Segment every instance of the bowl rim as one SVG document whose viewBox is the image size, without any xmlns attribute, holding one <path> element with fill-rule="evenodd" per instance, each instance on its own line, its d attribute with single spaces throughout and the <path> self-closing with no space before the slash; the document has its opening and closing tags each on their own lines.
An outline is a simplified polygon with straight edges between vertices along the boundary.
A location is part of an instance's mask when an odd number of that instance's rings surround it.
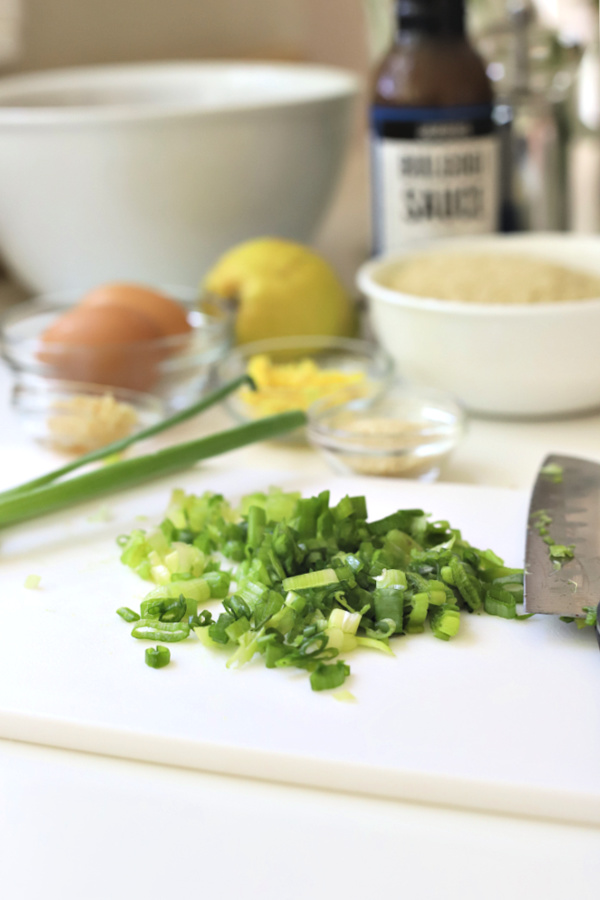
<svg viewBox="0 0 600 900">
<path fill-rule="evenodd" d="M 65 314 L 78 307 L 77 298 L 81 299 L 86 291 L 59 291 L 35 296 L 28 300 L 19 302 L 2 311 L 0 315 L 0 356 L 9 362 L 14 360 L 12 353 L 29 346 L 35 349 L 40 339 L 40 334 L 25 338 L 16 338 L 9 333 L 10 326 L 23 321 L 31 315 L 55 312 Z M 162 291 L 170 298 L 176 299 L 187 307 L 187 312 L 202 321 L 202 329 L 211 343 L 224 340 L 231 335 L 233 324 L 233 314 L 223 310 L 220 317 L 212 316 L 203 310 L 192 307 L 198 296 L 197 291 L 189 287 L 160 285 L 153 288 Z M 191 330 L 183 333 L 126 343 L 103 344 L 101 350 L 131 348 L 134 353 L 141 350 L 166 350 L 184 347 L 196 330 L 192 324 Z M 95 347 L 84 344 L 76 344 L 53 341 L 51 345 L 58 353 L 63 346 L 71 350 L 82 349 L 93 352 Z"/>
<path fill-rule="evenodd" d="M 240 374 L 239 368 L 247 372 L 245 364 L 252 356 L 279 350 L 303 350 L 320 349 L 324 351 L 335 350 L 348 351 L 349 355 L 362 354 L 366 359 L 381 367 L 381 372 L 375 373 L 376 384 L 388 385 L 395 375 L 395 363 L 390 353 L 377 342 L 363 338 L 355 338 L 326 335 L 293 335 L 274 338 L 266 338 L 261 340 L 233 346 L 217 363 L 215 369 L 217 384 L 224 385 L 234 374 L 227 369 L 233 365 L 235 374 Z M 245 423 L 255 420 L 242 412 L 237 401 L 239 392 L 237 391 L 225 397 L 223 402 L 231 415 L 239 422 Z M 306 434 L 308 427 L 308 421 L 297 431 Z"/>
<path fill-rule="evenodd" d="M 96 383 L 49 377 L 32 373 L 23 372 L 14 388 L 20 392 L 31 395 L 50 395 L 56 393 L 61 393 L 99 397 L 110 395 L 118 402 L 128 403 L 133 406 L 154 414 L 161 418 L 166 415 L 166 405 L 163 399 L 156 395 L 147 391 L 140 391 L 133 389 Z"/>
<path fill-rule="evenodd" d="M 347 337 L 313 334 L 315 335 L 297 335 L 268 338 L 233 346 L 224 358 L 219 362 L 218 367 L 219 374 L 227 366 L 250 357 L 279 350 L 291 350 L 332 349 L 346 350 L 352 353 L 361 354 L 369 358 L 376 359 L 385 365 L 385 371 L 381 377 L 390 377 L 394 371 L 395 363 L 390 353 L 377 342 L 362 338 Z"/>
<path fill-rule="evenodd" d="M 355 97 L 360 91 L 362 79 L 356 72 L 340 67 L 304 62 L 245 60 L 195 61 L 191 60 L 112 64 L 63 68 L 9 76 L 0 84 L 0 128 L 17 126 L 91 124 L 106 122 L 155 120 L 160 118 L 201 116 L 209 119 L 260 110 L 278 110 Z M 131 86 L 142 83 L 145 76 L 163 79 L 164 83 L 178 75 L 223 77 L 225 73 L 240 76 L 259 73 L 277 82 L 284 73 L 301 82 L 303 78 L 309 84 L 323 80 L 318 96 L 309 90 L 303 95 L 275 95 L 246 102 L 233 102 L 224 107 L 212 107 L 188 97 L 181 101 L 159 99 L 145 102 L 111 102 L 104 105 L 3 106 L 3 101 L 11 101 L 52 90 L 70 92 L 86 87 L 99 89 Z"/>
<path fill-rule="evenodd" d="M 600 311 L 600 296 L 586 299 L 529 304 L 490 304 L 438 299 L 424 296 L 418 296 L 399 291 L 381 284 L 377 278 L 396 267 L 399 262 L 412 256 L 423 255 L 430 251 L 459 250 L 463 248 L 474 253 L 483 251 L 487 245 L 496 244 L 505 248 L 498 253 L 532 251 L 539 259 L 550 259 L 549 255 L 539 252 L 540 248 L 551 244 L 567 246 L 589 246 L 589 252 L 600 258 L 600 236 L 562 233 L 540 232 L 529 234 L 495 234 L 411 242 L 401 249 L 376 256 L 361 265 L 356 273 L 356 283 L 360 291 L 369 298 L 397 307 L 445 315 L 449 317 L 460 316 L 502 318 L 512 317 L 529 318 L 571 315 L 583 315 L 591 310 Z M 560 259 L 553 261 L 569 266 L 567 262 Z"/>
<path fill-rule="evenodd" d="M 436 388 L 421 387 L 399 381 L 373 387 L 368 398 L 374 401 L 385 400 L 387 395 L 397 394 L 409 400 L 413 399 L 417 401 L 421 399 L 430 406 L 448 412 L 453 418 L 456 434 L 456 443 L 465 432 L 468 426 L 468 413 L 459 399 L 451 393 L 442 391 Z M 382 437 L 390 437 L 386 435 L 358 435 L 354 432 L 345 428 L 333 427 L 326 422 L 327 414 L 335 415 L 347 409 L 352 412 L 352 406 L 360 402 L 363 398 L 352 398 L 335 402 L 336 395 L 341 398 L 348 395 L 348 390 L 343 388 L 339 391 L 316 401 L 307 409 L 307 435 L 341 442 L 351 438 L 355 443 L 359 438 L 375 443 Z M 438 432 L 433 424 L 424 428 L 418 433 L 423 436 Z M 369 411 L 365 408 L 364 416 L 369 418 Z M 377 418 L 376 411 L 370 417 Z"/>
</svg>

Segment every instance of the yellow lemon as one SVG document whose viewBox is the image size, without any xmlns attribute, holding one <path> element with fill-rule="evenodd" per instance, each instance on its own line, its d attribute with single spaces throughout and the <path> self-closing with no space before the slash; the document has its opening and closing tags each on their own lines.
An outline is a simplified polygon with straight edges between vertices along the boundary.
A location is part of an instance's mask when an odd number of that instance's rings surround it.
<svg viewBox="0 0 600 900">
<path fill-rule="evenodd" d="M 203 283 L 204 290 L 236 301 L 237 311 L 235 330 L 237 343 L 244 343 L 267 338 L 298 335 L 318 335 L 351 336 L 355 330 L 355 313 L 352 299 L 331 266 L 315 252 L 303 245 L 277 238 L 260 238 L 239 244 L 223 255 L 209 272 Z"/>
</svg>

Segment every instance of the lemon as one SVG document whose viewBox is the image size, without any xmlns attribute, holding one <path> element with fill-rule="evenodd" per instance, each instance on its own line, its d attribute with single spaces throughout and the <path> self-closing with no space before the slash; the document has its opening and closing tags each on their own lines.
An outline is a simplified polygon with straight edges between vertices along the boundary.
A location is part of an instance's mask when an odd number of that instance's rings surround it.
<svg viewBox="0 0 600 900">
<path fill-rule="evenodd" d="M 326 261 L 306 246 L 282 239 L 266 237 L 241 243 L 224 254 L 209 272 L 203 284 L 204 290 L 235 301 L 237 305 L 235 330 L 237 343 L 243 343 L 280 336 L 311 335 L 351 336 L 355 330 L 355 315 L 352 300 L 336 273 Z"/>
</svg>

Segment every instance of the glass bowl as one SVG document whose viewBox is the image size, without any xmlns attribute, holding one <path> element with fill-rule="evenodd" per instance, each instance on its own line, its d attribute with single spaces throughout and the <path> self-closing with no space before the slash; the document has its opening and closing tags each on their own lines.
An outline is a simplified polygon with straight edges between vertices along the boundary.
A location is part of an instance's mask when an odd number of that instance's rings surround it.
<svg viewBox="0 0 600 900">
<path fill-rule="evenodd" d="M 53 449 L 71 454 L 82 454 L 149 427 L 164 418 L 166 412 L 164 403 L 157 397 L 123 388 L 117 388 L 45 378 L 34 375 L 23 375 L 15 385 L 12 394 L 12 406 L 26 433 L 36 441 Z"/>
<path fill-rule="evenodd" d="M 359 398 L 349 396 L 345 390 L 311 405 L 308 414 L 308 439 L 324 456 L 338 473 L 346 475 L 350 474 L 399 477 L 431 481 L 438 477 L 442 460 L 454 447 L 464 434 L 466 426 L 466 416 L 460 404 L 451 396 L 435 390 L 412 388 L 397 382 Z"/>
<path fill-rule="evenodd" d="M 82 293 L 48 295 L 16 305 L 3 315 L 0 321 L 0 353 L 13 372 L 17 386 L 24 376 L 73 381 L 151 393 L 161 400 L 168 412 L 173 412 L 199 399 L 206 389 L 216 363 L 227 351 L 233 340 L 233 316 L 225 311 L 200 311 L 196 309 L 197 293 L 191 289 L 161 287 L 164 294 L 179 301 L 186 310 L 191 331 L 184 334 L 126 344 L 106 344 L 94 346 L 42 342 L 41 335 L 58 317 L 78 306 Z"/>
<path fill-rule="evenodd" d="M 346 389 L 354 396 L 380 388 L 389 382 L 393 373 L 393 362 L 388 353 L 370 341 L 326 336 L 297 336 L 268 339 L 238 346 L 227 355 L 218 366 L 217 374 L 220 384 L 247 373 L 250 367 L 255 372 L 256 363 L 250 363 L 257 358 L 264 358 L 267 371 L 272 377 L 268 388 L 261 388 L 262 380 L 256 377 L 258 390 L 254 393 L 247 387 L 230 395 L 224 402 L 229 412 L 237 422 L 245 423 L 264 416 L 299 408 L 307 410 L 311 404 L 321 397 L 340 390 L 340 382 L 347 383 Z M 306 439 L 305 429 L 301 429 L 285 439 Z M 292 368 L 272 370 L 271 366 Z"/>
</svg>

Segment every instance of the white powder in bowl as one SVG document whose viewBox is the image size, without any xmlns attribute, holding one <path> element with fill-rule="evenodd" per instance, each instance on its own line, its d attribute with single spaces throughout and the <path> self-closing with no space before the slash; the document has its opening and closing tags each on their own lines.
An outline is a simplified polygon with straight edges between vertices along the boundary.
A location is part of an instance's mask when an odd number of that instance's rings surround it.
<svg viewBox="0 0 600 900">
<path fill-rule="evenodd" d="M 411 258 L 400 264 L 386 279 L 385 285 L 406 294 L 436 299 L 485 304 L 527 304 L 550 303 L 600 298 L 600 277 L 539 258 L 514 254 L 432 252 Z"/>
</svg>

